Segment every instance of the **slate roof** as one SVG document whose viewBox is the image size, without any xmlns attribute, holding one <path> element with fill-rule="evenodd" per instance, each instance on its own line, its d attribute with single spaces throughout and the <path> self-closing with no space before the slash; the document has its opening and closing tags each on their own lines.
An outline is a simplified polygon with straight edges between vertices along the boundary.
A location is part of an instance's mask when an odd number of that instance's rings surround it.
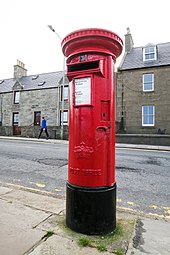
<svg viewBox="0 0 170 255">
<path fill-rule="evenodd" d="M 63 76 L 63 72 L 62 71 L 58 71 L 58 72 L 47 73 L 34 75 L 26 76 L 24 76 L 18 80 L 23 87 L 23 91 L 24 90 L 43 89 L 57 87 L 59 83 Z M 12 78 L 10 79 L 1 79 L 0 82 L 0 93 L 11 92 L 13 87 L 16 82 L 16 80 Z"/>
<path fill-rule="evenodd" d="M 145 48 L 145 45 L 144 47 L 140 47 L 132 48 L 131 51 L 124 56 L 124 59 L 121 64 L 119 68 L 119 70 L 120 70 L 139 69 L 140 68 L 155 67 L 169 65 L 170 65 L 170 42 L 166 42 L 168 43 L 164 43 L 158 44 L 156 45 L 157 49 L 157 60 L 153 61 L 143 61 L 143 48 Z"/>
</svg>

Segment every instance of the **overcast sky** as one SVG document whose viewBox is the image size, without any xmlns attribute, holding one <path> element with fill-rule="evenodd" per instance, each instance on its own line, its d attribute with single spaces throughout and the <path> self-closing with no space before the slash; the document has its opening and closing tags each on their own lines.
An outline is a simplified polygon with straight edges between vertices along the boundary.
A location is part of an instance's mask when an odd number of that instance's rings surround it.
<svg viewBox="0 0 170 255">
<path fill-rule="evenodd" d="M 160 1 L 152 0 L 104 0 L 106 1 L 98 0 L 0 0 L 0 79 L 13 78 L 13 66 L 17 63 L 17 59 L 23 62 L 28 71 L 28 75 L 44 73 L 62 70 L 63 66 L 63 56 L 61 50 L 61 42 L 55 33 L 49 30 L 48 25 L 52 25 L 62 39 L 69 33 L 78 29 L 94 27 L 107 29 L 117 33 L 124 41 L 124 37 L 127 27 L 129 27 L 132 35 L 135 47 L 143 46 L 149 43 L 162 43 L 170 41 L 170 31 L 169 27 L 170 21 L 170 0 L 164 0 Z M 121 56 L 118 61 L 120 61 Z"/>
</svg>

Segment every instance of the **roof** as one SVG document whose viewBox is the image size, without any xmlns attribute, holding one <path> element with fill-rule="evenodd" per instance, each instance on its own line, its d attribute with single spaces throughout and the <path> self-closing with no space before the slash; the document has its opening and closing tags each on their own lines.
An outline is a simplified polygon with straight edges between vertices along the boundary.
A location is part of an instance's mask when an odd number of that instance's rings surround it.
<svg viewBox="0 0 170 255">
<path fill-rule="evenodd" d="M 23 86 L 23 90 L 24 90 L 43 89 L 57 87 L 59 83 L 63 76 L 63 71 L 57 71 L 59 72 L 54 72 L 41 74 L 26 76 L 24 76 L 18 80 L 21 85 Z M 8 79 L 0 80 L 0 93 L 13 91 L 13 89 L 12 89 L 16 82 L 16 80 L 12 78 L 10 79 Z"/>
<path fill-rule="evenodd" d="M 161 66 L 170 65 L 170 42 L 166 43 L 156 44 L 157 50 L 157 60 L 148 61 L 144 62 L 143 59 L 143 49 L 149 45 L 149 44 L 145 46 L 141 47 L 132 48 L 130 52 L 129 53 L 125 53 L 124 59 L 121 64 L 119 68 L 119 70 L 125 70 L 142 68 L 151 67 L 156 67 Z"/>
</svg>

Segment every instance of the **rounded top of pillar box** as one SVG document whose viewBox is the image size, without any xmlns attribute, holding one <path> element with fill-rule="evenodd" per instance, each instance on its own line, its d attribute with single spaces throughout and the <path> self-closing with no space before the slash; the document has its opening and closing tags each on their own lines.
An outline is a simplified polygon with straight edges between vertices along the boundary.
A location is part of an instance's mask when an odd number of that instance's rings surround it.
<svg viewBox="0 0 170 255">
<path fill-rule="evenodd" d="M 123 46 L 123 42 L 121 38 L 115 33 L 111 31 L 103 29 L 95 28 L 85 28 L 87 29 L 82 29 L 74 31 L 73 32 L 69 34 L 63 39 L 61 44 L 63 53 L 67 58 L 84 53 L 88 53 L 89 52 L 107 54 L 112 55 L 112 56 L 115 62 L 117 57 L 119 57 L 122 51 Z"/>
</svg>

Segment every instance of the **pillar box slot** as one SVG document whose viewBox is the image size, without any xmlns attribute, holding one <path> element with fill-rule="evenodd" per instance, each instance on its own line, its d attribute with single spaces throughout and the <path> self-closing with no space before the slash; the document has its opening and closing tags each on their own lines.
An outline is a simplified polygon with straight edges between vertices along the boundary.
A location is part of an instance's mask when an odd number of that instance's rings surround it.
<svg viewBox="0 0 170 255">
<path fill-rule="evenodd" d="M 100 29 L 83 29 L 71 33 L 62 40 L 62 50 L 67 59 L 67 75 L 70 82 L 69 87 L 69 149 L 68 172 L 67 190 L 66 199 L 66 223 L 69 228 L 78 232 L 86 234 L 105 234 L 114 230 L 116 226 L 116 191 L 115 168 L 115 128 L 114 89 L 114 65 L 117 57 L 121 54 L 123 43 L 119 36 L 111 31 Z"/>
<path fill-rule="evenodd" d="M 99 61 L 95 61 L 91 62 L 87 62 L 81 63 L 76 64 L 68 65 L 68 72 L 73 72 L 87 70 L 91 69 L 95 69 L 99 68 Z"/>
<path fill-rule="evenodd" d="M 76 57 L 76 61 L 73 63 L 68 63 L 67 66 L 67 75 L 69 80 L 72 80 L 75 76 L 87 74 L 97 73 L 100 75 L 105 76 L 104 63 L 105 65 L 105 58 L 102 57 L 104 56 L 96 56 L 95 54 L 93 55 L 87 55 L 84 61 L 82 62 L 79 58 L 77 59 Z M 88 57 L 96 59 L 97 60 L 91 61 L 87 61 Z"/>
</svg>

